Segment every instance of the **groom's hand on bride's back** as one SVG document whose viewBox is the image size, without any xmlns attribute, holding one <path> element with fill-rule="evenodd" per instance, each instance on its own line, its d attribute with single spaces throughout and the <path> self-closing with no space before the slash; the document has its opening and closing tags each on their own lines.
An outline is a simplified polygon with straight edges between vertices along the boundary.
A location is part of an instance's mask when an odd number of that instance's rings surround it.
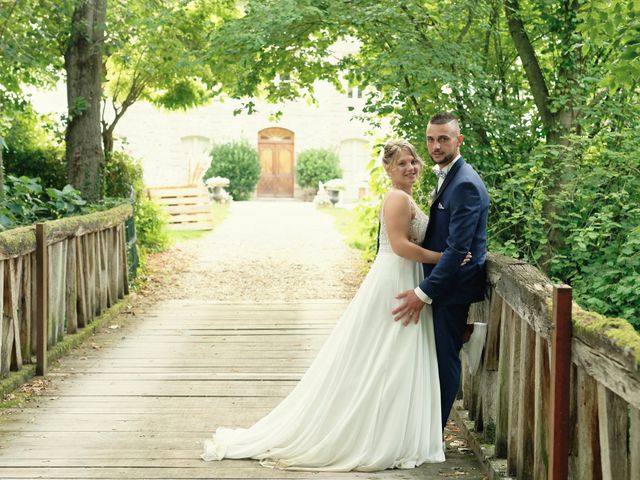
<svg viewBox="0 0 640 480">
<path fill-rule="evenodd" d="M 421 311 L 424 306 L 424 302 L 416 295 L 414 290 L 407 290 L 396 295 L 396 299 L 403 300 L 402 304 L 391 311 L 395 321 L 402 321 L 403 325 L 406 326 L 412 321 L 416 325 L 419 321 Z M 468 252 L 460 265 L 464 266 L 472 260 L 472 253 Z"/>
<path fill-rule="evenodd" d="M 394 321 L 402 321 L 403 325 L 406 326 L 411 322 L 415 324 L 419 323 L 421 309 L 424 307 L 424 302 L 420 299 L 417 296 L 413 290 L 406 290 L 408 291 L 401 292 L 396 295 L 396 299 L 400 299 L 403 300 L 402 304 L 391 311 L 394 316 Z"/>
</svg>

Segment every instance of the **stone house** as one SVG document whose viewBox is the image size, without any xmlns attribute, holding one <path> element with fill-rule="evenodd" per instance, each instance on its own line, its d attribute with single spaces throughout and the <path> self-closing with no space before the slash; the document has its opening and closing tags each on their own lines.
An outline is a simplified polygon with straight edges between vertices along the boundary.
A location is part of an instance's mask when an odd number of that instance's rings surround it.
<svg viewBox="0 0 640 480">
<path fill-rule="evenodd" d="M 299 187 L 295 177 L 296 160 L 301 151 L 311 148 L 332 148 L 339 156 L 346 188 L 341 194 L 341 202 L 353 203 L 367 191 L 369 173 L 366 167 L 371 157 L 374 137 L 368 133 L 369 126 L 355 117 L 361 112 L 365 102 L 362 92 L 355 88 L 346 88 L 342 93 L 326 82 L 318 82 L 315 87 L 317 104 L 310 104 L 304 100 L 275 105 L 254 99 L 256 113 L 233 115 L 241 105 L 240 101 L 217 100 L 208 105 L 184 111 L 171 112 L 157 108 L 147 102 L 138 102 L 129 109 L 115 129 L 116 148 L 123 148 L 142 162 L 145 184 L 150 187 L 192 185 L 200 182 L 211 161 L 209 153 L 213 144 L 245 139 L 258 150 L 263 172 L 253 197 L 309 198 L 309 192 Z M 46 92 L 33 92 L 32 99 L 37 110 L 44 113 L 64 113 L 66 109 L 64 86 L 56 91 Z M 276 120 L 278 110 L 282 113 Z"/>
<path fill-rule="evenodd" d="M 368 126 L 353 117 L 362 111 L 364 100 L 356 87 L 340 92 L 331 85 L 323 82 L 316 85 L 317 104 L 309 104 L 303 100 L 276 105 L 255 99 L 257 113 L 233 115 L 241 105 L 238 101 L 214 101 L 209 105 L 182 112 L 166 112 L 145 103 L 135 104 L 125 115 L 116 129 L 116 135 L 124 144 L 125 149 L 142 162 L 146 185 L 151 186 L 183 185 L 199 183 L 210 163 L 209 151 L 214 144 L 245 139 L 258 150 L 262 171 L 254 196 L 258 198 L 270 197 L 299 198 L 308 197 L 308 193 L 299 187 L 295 178 L 295 167 L 298 154 L 308 148 L 332 148 L 339 156 L 346 188 L 342 195 L 342 202 L 354 202 L 366 192 L 368 176 L 367 165 L 371 157 L 373 138 L 367 134 Z M 277 111 L 283 112 L 275 121 Z"/>
</svg>

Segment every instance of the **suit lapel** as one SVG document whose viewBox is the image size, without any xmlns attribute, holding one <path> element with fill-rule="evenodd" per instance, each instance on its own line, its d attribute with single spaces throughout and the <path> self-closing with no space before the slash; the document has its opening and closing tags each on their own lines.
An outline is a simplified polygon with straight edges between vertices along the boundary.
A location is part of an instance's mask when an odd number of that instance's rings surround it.
<svg viewBox="0 0 640 480">
<path fill-rule="evenodd" d="M 432 206 L 437 204 L 437 200 L 441 197 L 442 193 L 451 182 L 456 174 L 460 169 L 465 162 L 461 156 L 454 164 L 451 169 L 447 174 L 443 183 L 443 184 L 437 193 L 433 200 Z"/>
</svg>

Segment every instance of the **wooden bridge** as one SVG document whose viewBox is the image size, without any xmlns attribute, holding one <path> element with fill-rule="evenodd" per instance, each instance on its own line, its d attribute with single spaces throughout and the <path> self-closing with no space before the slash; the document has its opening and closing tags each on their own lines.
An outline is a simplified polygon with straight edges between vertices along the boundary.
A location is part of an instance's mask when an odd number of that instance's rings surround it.
<svg viewBox="0 0 640 480">
<path fill-rule="evenodd" d="M 456 452 L 448 452 L 446 464 L 426 465 L 414 470 L 340 474 L 288 472 L 266 469 L 251 461 L 202 462 L 198 458 L 202 441 L 217 424 L 245 426 L 258 420 L 286 395 L 307 367 L 346 303 L 334 301 L 306 303 L 217 303 L 187 300 L 163 302 L 139 317 L 124 322 L 114 314 L 122 308 L 127 286 L 123 222 L 131 211 L 124 207 L 79 220 L 50 222 L 37 230 L 30 228 L 0 234 L 0 275 L 3 293 L 0 359 L 1 389 L 6 391 L 37 371 L 46 374 L 48 385 L 37 398 L 6 410 L 0 423 L 0 478 L 111 478 L 458 478 L 477 479 L 507 475 L 520 479 L 640 479 L 640 377 L 637 354 L 622 343 L 614 325 L 605 330 L 592 327 L 603 320 L 574 306 L 571 314 L 566 290 L 558 290 L 556 303 L 548 280 L 531 266 L 502 257 L 490 258 L 490 300 L 473 307 L 472 318 L 488 322 L 489 331 L 480 373 L 463 378 L 463 397 L 453 417 L 466 432 L 482 464 Z M 99 332 L 50 369 L 47 364 L 94 330 Z"/>
</svg>

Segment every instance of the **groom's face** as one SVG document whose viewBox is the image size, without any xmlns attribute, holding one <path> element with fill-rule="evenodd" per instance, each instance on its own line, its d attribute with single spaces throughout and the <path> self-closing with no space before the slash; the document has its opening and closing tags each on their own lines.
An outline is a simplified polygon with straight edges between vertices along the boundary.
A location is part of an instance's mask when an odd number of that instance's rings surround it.
<svg viewBox="0 0 640 480">
<path fill-rule="evenodd" d="M 433 124 L 429 123 L 426 130 L 427 146 L 429 154 L 433 161 L 442 168 L 450 163 L 459 153 L 460 146 L 464 137 L 460 134 L 457 122 L 453 121 L 446 124 Z"/>
</svg>

